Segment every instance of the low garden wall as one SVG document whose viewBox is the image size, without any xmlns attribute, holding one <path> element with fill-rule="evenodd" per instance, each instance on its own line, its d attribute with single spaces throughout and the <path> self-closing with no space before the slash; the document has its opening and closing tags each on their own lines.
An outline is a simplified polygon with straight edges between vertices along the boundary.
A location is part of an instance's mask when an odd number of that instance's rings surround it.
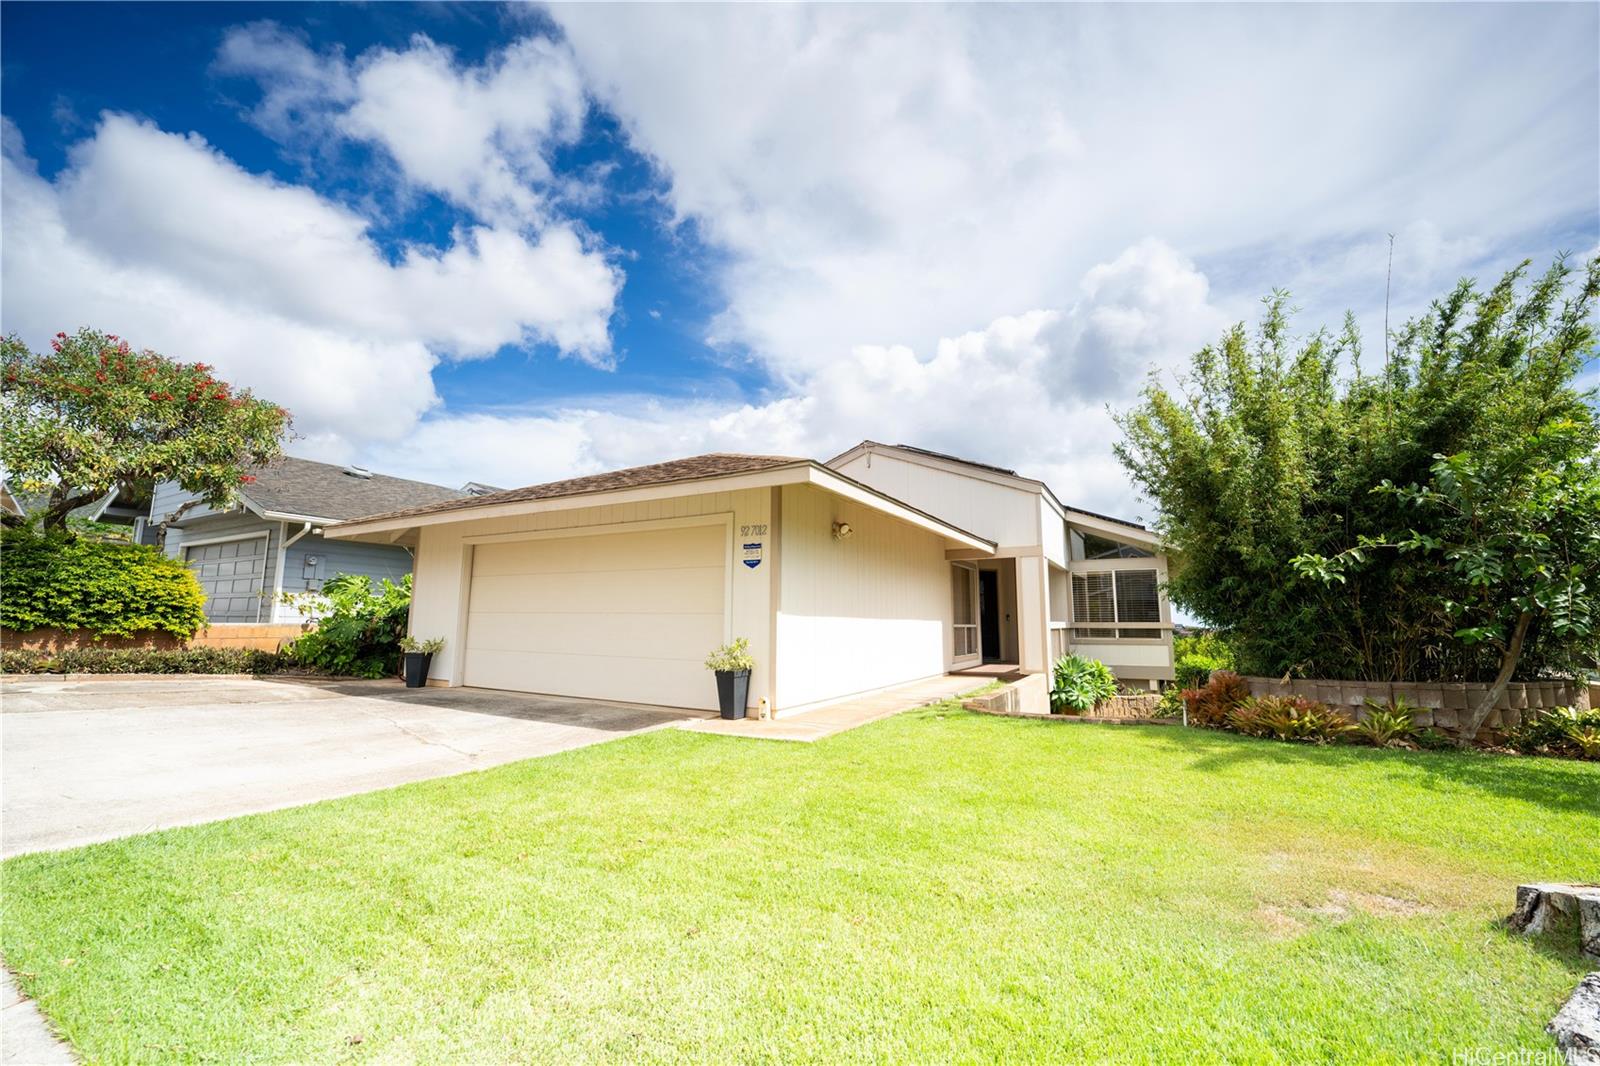
<svg viewBox="0 0 1600 1066">
<path fill-rule="evenodd" d="M 1246 677 L 1253 696 L 1302 697 L 1319 701 L 1352 718 L 1359 718 L 1368 700 L 1385 705 L 1402 699 L 1417 710 L 1415 721 L 1418 726 L 1455 730 L 1460 719 L 1491 687 L 1486 683 L 1361 682 L 1318 680 L 1288 680 L 1259 677 Z M 1518 724 L 1523 712 L 1570 707 L 1585 711 L 1591 707 L 1591 687 L 1586 681 L 1553 681 L 1511 682 L 1484 726 L 1500 730 Z"/>
<path fill-rule="evenodd" d="M 182 638 L 163 631 L 149 630 L 125 637 L 100 635 L 86 629 L 43 628 L 20 632 L 0 627 L 0 649 L 25 651 L 58 652 L 79 649 L 98 648 L 115 650 L 142 649 L 176 650 L 185 646 Z"/>
<path fill-rule="evenodd" d="M 312 627 L 310 624 L 294 623 L 274 624 L 221 624 L 200 630 L 187 644 L 191 647 L 244 648 L 267 651 L 279 651 L 284 644 L 297 638 Z"/>
<path fill-rule="evenodd" d="M 0 628 L 0 648 L 19 651 L 60 652 L 79 649 L 127 650 L 134 649 L 176 650 L 188 647 L 253 649 L 274 652 L 280 650 L 282 645 L 297 638 L 310 628 L 309 624 L 289 623 L 285 624 L 221 624 L 201 629 L 188 641 L 164 631 L 144 631 L 125 637 L 98 635 L 87 629 L 68 630 L 56 628 L 44 628 L 21 632 Z"/>
</svg>

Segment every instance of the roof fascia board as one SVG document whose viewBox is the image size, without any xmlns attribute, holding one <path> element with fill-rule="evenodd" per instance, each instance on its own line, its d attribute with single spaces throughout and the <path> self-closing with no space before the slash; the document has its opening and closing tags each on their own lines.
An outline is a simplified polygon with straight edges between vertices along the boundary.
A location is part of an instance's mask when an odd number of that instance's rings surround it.
<svg viewBox="0 0 1600 1066">
<path fill-rule="evenodd" d="M 988 555 L 994 552 L 995 545 L 868 487 L 810 460 L 751 472 L 687 479 L 658 485 L 600 491 L 545 499 L 518 501 L 375 521 L 356 520 L 327 525 L 323 535 L 336 539 L 357 539 L 393 530 L 546 512 L 653 501 L 688 495 L 774 487 L 790 484 L 813 484 Z"/>
<path fill-rule="evenodd" d="M 815 464 L 811 467 L 809 480 L 811 484 L 878 510 L 907 523 L 944 537 L 968 548 L 992 555 L 997 547 L 994 543 L 960 529 L 851 479 L 820 464 Z"/>
<path fill-rule="evenodd" d="M 327 526 L 324 534 L 336 539 L 389 530 L 546 512 L 651 501 L 710 492 L 726 492 L 804 482 L 807 461 L 774 466 L 763 470 L 686 479 L 654 485 L 604 490 L 550 498 L 514 501 L 378 520 L 352 520 Z"/>
<path fill-rule="evenodd" d="M 896 458 L 933 469 L 985 481 L 1021 491 L 1041 493 L 1059 516 L 1065 519 L 1068 511 L 1045 482 L 1020 475 L 1009 475 L 960 462 L 924 454 L 877 442 L 865 442 L 830 461 L 829 465 L 856 457 L 856 453 L 868 453 L 876 451 L 892 452 Z"/>
<path fill-rule="evenodd" d="M 1147 530 L 1136 529 L 1119 523 L 1107 521 L 1074 510 L 1066 515 L 1067 525 L 1105 535 L 1111 539 L 1160 547 L 1159 535 Z"/>
</svg>

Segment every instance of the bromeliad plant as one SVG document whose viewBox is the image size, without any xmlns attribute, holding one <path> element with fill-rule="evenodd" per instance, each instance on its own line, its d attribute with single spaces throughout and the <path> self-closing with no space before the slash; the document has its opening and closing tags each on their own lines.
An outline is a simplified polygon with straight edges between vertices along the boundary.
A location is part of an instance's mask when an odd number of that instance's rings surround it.
<svg viewBox="0 0 1600 1066">
<path fill-rule="evenodd" d="M 1054 666 L 1050 696 L 1053 713 L 1084 713 L 1117 695 L 1116 679 L 1109 667 L 1101 661 L 1076 655 L 1069 655 L 1058 660 Z"/>
<path fill-rule="evenodd" d="M 1594 760 L 1600 760 L 1600 710 L 1579 711 L 1570 707 L 1532 713 L 1506 732 L 1506 743 L 1521 753 Z"/>
<path fill-rule="evenodd" d="M 1367 701 L 1363 717 L 1354 725 L 1353 733 L 1367 744 L 1381 748 L 1393 746 L 1398 742 L 1408 741 L 1416 731 L 1414 709 L 1401 697 L 1392 703 L 1386 704 L 1371 700 Z"/>
</svg>

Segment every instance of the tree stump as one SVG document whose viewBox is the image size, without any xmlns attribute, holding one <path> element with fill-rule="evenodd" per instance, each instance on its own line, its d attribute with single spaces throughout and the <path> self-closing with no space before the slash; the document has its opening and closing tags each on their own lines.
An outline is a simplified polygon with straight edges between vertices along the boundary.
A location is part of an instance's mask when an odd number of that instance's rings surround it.
<svg viewBox="0 0 1600 1066">
<path fill-rule="evenodd" d="M 1581 981 L 1568 1001 L 1546 1028 L 1554 1038 L 1568 1066 L 1600 1066 L 1600 971 L 1588 975 Z"/>
<path fill-rule="evenodd" d="M 1577 936 L 1580 952 L 1589 959 L 1600 960 L 1600 886 L 1587 884 L 1536 883 L 1517 886 L 1516 895 L 1516 908 L 1507 921 L 1513 931 L 1531 935 L 1549 932 L 1559 935 L 1562 928 L 1571 928 Z"/>
</svg>

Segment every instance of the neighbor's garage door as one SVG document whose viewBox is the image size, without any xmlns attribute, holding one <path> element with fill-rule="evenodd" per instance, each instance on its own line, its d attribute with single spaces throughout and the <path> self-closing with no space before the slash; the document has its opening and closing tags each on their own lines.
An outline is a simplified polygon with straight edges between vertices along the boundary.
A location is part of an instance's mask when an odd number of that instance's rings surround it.
<svg viewBox="0 0 1600 1066">
<path fill-rule="evenodd" d="M 267 538 L 263 537 L 194 546 L 184 549 L 185 561 L 195 573 L 207 597 L 205 609 L 208 618 L 214 622 L 258 622 L 264 578 Z"/>
<path fill-rule="evenodd" d="M 648 531 L 481 544 L 474 549 L 463 682 L 471 686 L 707 709 L 716 707 L 714 678 L 702 666 L 706 654 L 725 639 L 726 526 L 715 524 Z"/>
</svg>

